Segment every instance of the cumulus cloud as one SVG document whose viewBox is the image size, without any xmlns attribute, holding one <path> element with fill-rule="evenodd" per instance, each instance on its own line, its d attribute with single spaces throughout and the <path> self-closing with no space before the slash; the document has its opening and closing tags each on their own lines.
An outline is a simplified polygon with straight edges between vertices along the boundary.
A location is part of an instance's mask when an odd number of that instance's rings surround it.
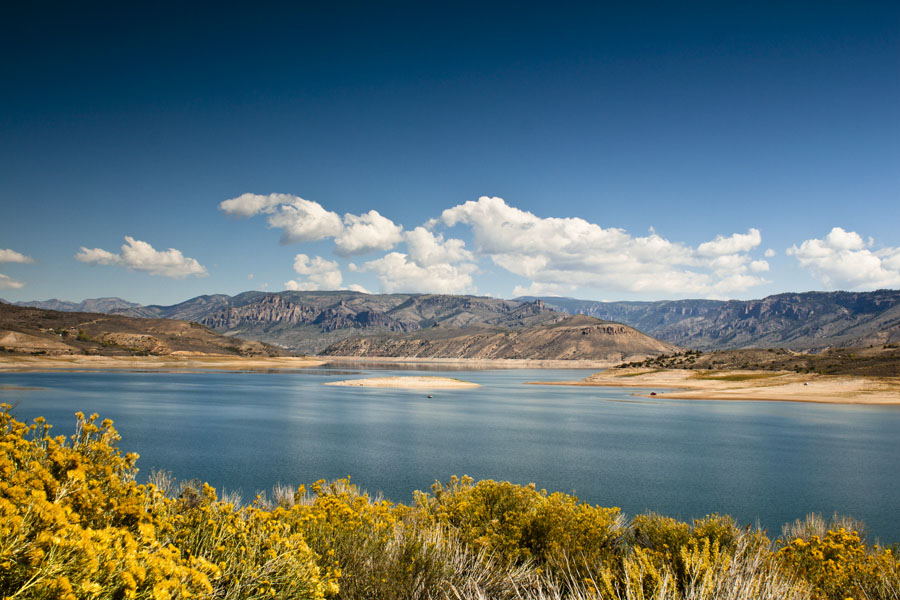
<svg viewBox="0 0 900 600">
<path fill-rule="evenodd" d="M 756 261 L 751 261 L 749 266 L 751 271 L 756 272 L 767 272 L 771 269 L 768 261 L 764 260 L 754 260 Z"/>
<path fill-rule="evenodd" d="M 402 240 L 402 227 L 374 210 L 371 210 L 360 215 L 344 214 L 344 229 L 335 237 L 336 253 L 342 256 L 349 256 L 369 253 L 375 251 L 384 251 L 389 250 Z"/>
<path fill-rule="evenodd" d="M 28 256 L 22 254 L 11 249 L 0 249 L 0 263 L 33 263 L 34 259 Z"/>
<path fill-rule="evenodd" d="M 534 282 L 528 286 L 514 286 L 513 293 L 513 297 L 526 296 L 565 296 L 574 292 L 577 287 L 573 285 L 555 284 L 546 284 Z"/>
<path fill-rule="evenodd" d="M 126 243 L 121 246 L 121 252 L 117 254 L 98 248 L 89 249 L 83 246 L 74 257 L 81 262 L 92 264 L 122 266 L 132 270 L 143 272 L 154 275 L 180 279 L 191 275 L 201 277 L 208 276 L 207 269 L 195 259 L 184 256 L 178 249 L 170 248 L 165 251 L 157 251 L 149 243 L 125 236 Z"/>
<path fill-rule="evenodd" d="M 392 252 L 379 259 L 367 262 L 356 268 L 356 270 L 374 273 L 379 280 L 384 291 L 389 293 L 398 291 L 451 294 L 468 293 L 475 291 L 471 274 L 478 268 L 473 264 L 465 264 L 454 265 L 443 263 L 422 266 L 410 260 L 406 253 Z"/>
<path fill-rule="evenodd" d="M 240 217 L 251 217 L 261 213 L 269 214 L 275 211 L 279 205 L 286 204 L 292 204 L 295 200 L 303 200 L 296 196 L 285 194 L 274 194 L 264 195 L 245 193 L 240 196 L 223 201 L 219 205 L 219 209 L 228 214 Z"/>
<path fill-rule="evenodd" d="M 697 246 L 671 241 L 651 229 L 647 236 L 635 236 L 620 228 L 604 227 L 580 218 L 542 218 L 507 204 L 502 198 L 483 197 L 444 210 L 439 217 L 409 231 L 374 210 L 341 217 L 314 202 L 286 194 L 245 194 L 222 202 L 218 207 L 226 213 L 241 217 L 267 215 L 269 226 L 283 229 L 282 244 L 334 238 L 334 253 L 344 258 L 380 251 L 389 253 L 358 268 L 375 274 L 386 291 L 473 290 L 472 275 L 478 270 L 477 262 L 486 258 L 511 273 L 529 280 L 515 289 L 516 293 L 570 293 L 583 286 L 613 291 L 664 294 L 728 295 L 767 282 L 759 274 L 769 271 L 769 262 L 750 255 L 763 241 L 758 229 L 718 236 Z M 472 243 L 446 237 L 435 229 L 463 225 L 471 231 Z M 284 284 L 306 288 L 323 285 L 309 277 Z M 392 250 L 404 242 L 405 252 Z"/>
<path fill-rule="evenodd" d="M 664 238 L 652 230 L 648 236 L 635 237 L 618 228 L 606 228 L 579 218 L 540 218 L 529 212 L 510 206 L 501 198 L 482 197 L 443 211 L 441 219 L 449 228 L 461 223 L 472 228 L 475 253 L 488 256 L 496 264 L 513 273 L 532 280 L 530 287 L 519 286 L 518 291 L 568 291 L 574 286 L 587 286 L 627 292 L 718 294 L 742 291 L 766 281 L 749 273 L 752 261 L 747 252 L 761 243 L 761 233 L 755 229 L 725 237 L 721 235 L 694 248 Z"/>
<path fill-rule="evenodd" d="M 348 287 L 349 290 L 361 293 L 367 294 L 371 294 L 371 292 L 367 289 L 361 285 L 357 284 L 350 284 Z"/>
<path fill-rule="evenodd" d="M 340 216 L 323 208 L 319 203 L 288 194 L 277 194 L 261 195 L 249 193 L 219 203 L 219 209 L 227 214 L 239 217 L 251 217 L 261 214 L 269 214 L 267 221 L 270 227 L 282 229 L 281 244 L 315 241 L 339 235 L 343 228 Z"/>
<path fill-rule="evenodd" d="M 404 236 L 409 258 L 421 266 L 429 266 L 441 263 L 451 263 L 475 260 L 472 253 L 466 250 L 462 240 L 452 238 L 445 241 L 442 234 L 436 235 L 424 227 L 417 227 L 413 230 L 406 232 Z"/>
<path fill-rule="evenodd" d="M 752 228 L 745 234 L 736 233 L 727 237 L 718 234 L 714 240 L 700 244 L 697 249 L 697 253 L 702 256 L 718 256 L 732 254 L 739 252 L 746 252 L 758 246 L 761 242 L 761 235 L 758 229 Z"/>
<path fill-rule="evenodd" d="M 285 282 L 285 289 L 296 291 L 335 290 L 340 288 L 342 281 L 342 275 L 338 263 L 334 261 L 330 261 L 318 256 L 311 258 L 305 254 L 296 254 L 293 267 L 295 272 L 299 275 L 305 276 L 305 280 L 292 280 Z"/>
<path fill-rule="evenodd" d="M 25 286 L 25 283 L 11 278 L 3 274 L 0 274 L 0 289 L 19 289 Z"/>
<path fill-rule="evenodd" d="M 777 252 L 773 249 L 769 248 L 764 253 L 764 257 L 769 258 L 776 256 Z"/>
<path fill-rule="evenodd" d="M 340 218 L 337 214 L 326 210 L 316 202 L 297 199 L 293 203 L 279 207 L 278 212 L 269 216 L 268 222 L 271 227 L 283 229 L 280 243 L 284 244 L 315 241 L 338 235 L 342 229 Z"/>
<path fill-rule="evenodd" d="M 246 193 L 219 203 L 219 209 L 227 214 L 239 217 L 252 217 L 262 214 L 268 215 L 267 222 L 270 227 L 282 230 L 281 243 L 286 244 L 318 241 L 327 238 L 334 238 L 336 253 L 342 256 L 349 256 L 389 250 L 401 241 L 403 228 L 374 210 L 358 215 L 347 213 L 341 218 L 337 213 L 327 210 L 319 203 L 288 194 L 275 194 L 263 195 Z"/>
<path fill-rule="evenodd" d="M 834 227 L 824 239 L 810 239 L 788 249 L 787 254 L 795 257 L 800 266 L 807 269 L 828 288 L 860 290 L 900 286 L 900 248 L 886 248 L 876 251 L 871 250 L 872 240 L 865 241 L 857 232 L 849 232 L 839 227 Z"/>
</svg>

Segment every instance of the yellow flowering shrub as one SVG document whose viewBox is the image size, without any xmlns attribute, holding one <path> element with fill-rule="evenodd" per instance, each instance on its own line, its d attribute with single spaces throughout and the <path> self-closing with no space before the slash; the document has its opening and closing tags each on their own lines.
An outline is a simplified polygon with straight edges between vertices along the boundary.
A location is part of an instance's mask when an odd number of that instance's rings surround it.
<svg viewBox="0 0 900 600">
<path fill-rule="evenodd" d="M 438 482 L 432 488 L 433 495 L 417 494 L 416 506 L 434 522 L 451 527 L 465 541 L 478 549 L 485 549 L 512 563 L 531 561 L 540 569 L 562 577 L 584 577 L 599 566 L 613 563 L 624 549 L 624 528 L 619 508 L 604 508 L 587 504 L 570 495 L 536 490 L 534 485 L 525 486 L 487 480 L 476 483 L 470 478 L 452 477 L 446 486 Z"/>
<path fill-rule="evenodd" d="M 824 537 L 812 534 L 807 540 L 799 537 L 786 544 L 777 554 L 783 565 L 814 586 L 814 598 L 842 600 L 852 598 L 856 600 L 871 599 L 900 599 L 900 562 L 891 549 L 877 547 L 869 548 L 862 542 L 858 532 L 840 529 L 827 531 Z"/>
<path fill-rule="evenodd" d="M 503 482 L 452 477 L 447 484 L 435 483 L 430 494 L 417 492 L 411 507 L 371 497 L 345 479 L 276 492 L 274 503 L 261 496 L 248 506 L 217 498 L 214 488 L 199 482 L 184 483 L 175 497 L 166 483 L 138 485 L 135 480 L 137 455 L 120 453 L 113 423 L 79 415 L 73 437 L 53 436 L 42 418 L 27 426 L 11 417 L 9 405 L 0 405 L 0 598 L 23 599 L 174 600 L 184 598 L 236 600 L 269 598 L 365 600 L 486 598 L 528 600 L 566 599 L 743 600 L 900 600 L 900 564 L 892 550 L 866 545 L 855 531 L 834 525 L 831 530 L 794 526 L 800 534 L 774 547 L 761 531 L 741 530 L 730 517 L 713 515 L 687 523 L 655 514 L 641 515 L 628 524 L 617 508 L 594 507 L 571 496 Z"/>
<path fill-rule="evenodd" d="M 135 483 L 137 455 L 122 455 L 117 446 L 119 438 L 110 420 L 96 425 L 97 416 L 77 415 L 76 433 L 69 439 L 49 436 L 50 426 L 39 418 L 30 427 L 12 418 L 9 405 L 0 405 L 0 596 L 25 599 L 130 598 L 161 600 L 180 598 L 246 598 L 272 596 L 280 589 L 288 589 L 294 598 L 321 599 L 330 588 L 327 577 L 322 580 L 313 555 L 299 535 L 278 537 L 285 527 L 277 523 L 268 526 L 269 517 L 216 505 L 212 489 L 204 489 L 204 501 L 191 507 L 165 497 L 151 485 L 142 486 Z M 234 570 L 232 561 L 214 550 L 244 540 L 256 553 L 241 555 L 245 571 Z M 231 529 L 244 533 L 232 539 L 213 537 Z M 213 518 L 207 511 L 213 508 L 219 511 Z"/>
</svg>

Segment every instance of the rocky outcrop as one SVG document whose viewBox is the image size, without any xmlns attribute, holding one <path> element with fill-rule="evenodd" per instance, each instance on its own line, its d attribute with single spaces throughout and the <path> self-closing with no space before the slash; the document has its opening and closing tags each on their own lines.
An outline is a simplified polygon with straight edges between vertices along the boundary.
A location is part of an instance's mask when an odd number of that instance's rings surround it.
<svg viewBox="0 0 900 600">
<path fill-rule="evenodd" d="M 481 328 L 455 329 L 434 328 L 406 335 L 354 337 L 334 344 L 325 350 L 322 354 L 339 356 L 486 359 L 594 360 L 613 361 L 638 360 L 680 350 L 675 346 L 649 337 L 627 326 L 578 315 L 550 324 L 518 329 Z"/>
</svg>

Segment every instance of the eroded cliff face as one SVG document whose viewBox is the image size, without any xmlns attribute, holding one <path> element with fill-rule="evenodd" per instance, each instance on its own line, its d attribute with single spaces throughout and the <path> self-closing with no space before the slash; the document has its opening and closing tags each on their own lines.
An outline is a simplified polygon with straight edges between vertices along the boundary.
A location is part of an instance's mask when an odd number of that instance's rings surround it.
<svg viewBox="0 0 900 600">
<path fill-rule="evenodd" d="M 229 330 L 247 326 L 314 325 L 326 332 L 347 328 L 356 328 L 381 327 L 389 331 L 404 332 L 420 329 L 415 321 L 396 319 L 384 313 L 364 307 L 353 307 L 341 300 L 331 306 L 321 307 L 293 302 L 278 295 L 269 295 L 256 302 L 240 306 L 230 306 L 221 308 L 201 319 L 201 323 L 215 330 Z"/>
<path fill-rule="evenodd" d="M 440 327 L 405 335 L 355 337 L 333 344 L 323 354 L 340 356 L 493 359 L 588 360 L 606 360 L 610 361 L 635 360 L 677 351 L 678 347 L 647 336 L 627 326 L 578 315 L 553 324 L 517 329 L 490 329 L 448 330 Z"/>
<path fill-rule="evenodd" d="M 219 304 L 198 319 L 204 325 L 222 333 L 270 342 L 300 352 L 315 353 L 340 340 L 363 333 L 372 334 L 417 332 L 437 325 L 450 328 L 497 326 L 514 328 L 559 321 L 567 315 L 553 310 L 540 301 L 532 302 L 510 301 L 484 297 L 419 294 L 368 295 L 351 292 L 282 292 L 270 294 L 256 293 L 235 297 L 225 304 Z"/>
</svg>

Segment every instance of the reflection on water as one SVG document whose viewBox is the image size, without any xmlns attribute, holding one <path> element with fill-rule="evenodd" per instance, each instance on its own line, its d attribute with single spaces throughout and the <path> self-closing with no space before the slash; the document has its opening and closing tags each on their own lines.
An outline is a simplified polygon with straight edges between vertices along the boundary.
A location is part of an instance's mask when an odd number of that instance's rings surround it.
<svg viewBox="0 0 900 600">
<path fill-rule="evenodd" d="M 811 512 L 851 514 L 865 521 L 873 534 L 889 542 L 900 542 L 900 479 L 890 474 L 900 472 L 900 408 L 765 402 L 696 402 L 632 396 L 648 390 L 523 385 L 525 381 L 583 379 L 585 370 L 450 370 L 444 365 L 413 369 L 408 365 L 378 365 L 377 369 L 343 362 L 327 367 L 280 373 L 59 373 L 7 373 L 0 375 L 0 402 L 19 402 L 13 413 L 26 421 L 42 414 L 55 425 L 54 434 L 71 433 L 76 410 L 114 419 L 122 437 L 122 449 L 139 452 L 142 478 L 154 467 L 170 471 L 179 479 L 201 478 L 220 489 L 241 490 L 246 498 L 277 483 L 296 484 L 351 475 L 355 483 L 397 501 L 409 502 L 413 489 L 427 490 L 435 479 L 445 480 L 453 474 L 537 484 L 539 488 L 571 492 L 592 503 L 619 507 L 631 515 L 651 510 L 686 520 L 714 512 L 733 514 L 742 524 L 760 522 L 776 535 L 782 524 Z M 413 374 L 425 370 L 482 384 L 479 388 L 441 391 L 334 387 L 321 384 L 353 375 Z M 14 386 L 45 389 L 19 390 Z"/>
</svg>

